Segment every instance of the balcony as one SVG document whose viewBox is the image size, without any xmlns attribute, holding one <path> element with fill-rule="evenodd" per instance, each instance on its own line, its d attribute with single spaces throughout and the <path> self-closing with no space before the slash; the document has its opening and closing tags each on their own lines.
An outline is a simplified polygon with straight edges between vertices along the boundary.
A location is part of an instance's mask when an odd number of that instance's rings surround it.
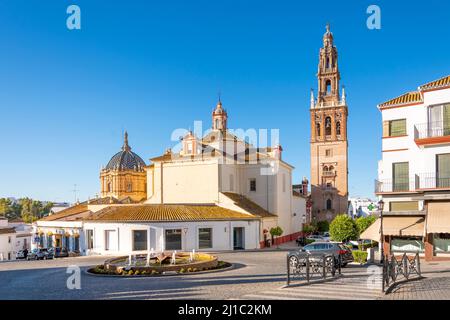
<svg viewBox="0 0 450 320">
<path fill-rule="evenodd" d="M 322 176 L 325 177 L 332 177 L 336 176 L 336 171 L 322 171 Z"/>
<path fill-rule="evenodd" d="M 375 194 L 418 193 L 428 191 L 450 190 L 450 176 L 438 173 L 431 173 L 415 174 L 414 176 L 402 178 L 395 180 L 391 179 L 381 180 L 375 180 Z"/>
<path fill-rule="evenodd" d="M 446 123 L 443 121 L 436 122 L 429 122 L 420 124 L 416 124 L 414 130 L 414 137 L 415 141 L 418 146 L 430 145 L 439 144 L 450 143 L 450 124 Z"/>
</svg>

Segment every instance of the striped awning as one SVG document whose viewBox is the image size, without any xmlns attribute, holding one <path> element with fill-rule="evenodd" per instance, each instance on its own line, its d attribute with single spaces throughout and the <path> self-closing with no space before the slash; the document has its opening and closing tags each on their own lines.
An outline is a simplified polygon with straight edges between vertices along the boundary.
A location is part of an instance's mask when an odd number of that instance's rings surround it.
<svg viewBox="0 0 450 320">
<path fill-rule="evenodd" d="M 427 212 L 427 233 L 450 233 L 450 200 L 445 202 L 429 202 Z"/>
<path fill-rule="evenodd" d="M 387 217 L 383 217 L 383 234 L 389 236 L 424 236 L 424 217 L 411 217 L 389 216 Z M 360 235 L 360 239 L 368 239 L 379 242 L 381 239 L 380 228 L 381 222 L 378 218 L 373 224 Z"/>
</svg>

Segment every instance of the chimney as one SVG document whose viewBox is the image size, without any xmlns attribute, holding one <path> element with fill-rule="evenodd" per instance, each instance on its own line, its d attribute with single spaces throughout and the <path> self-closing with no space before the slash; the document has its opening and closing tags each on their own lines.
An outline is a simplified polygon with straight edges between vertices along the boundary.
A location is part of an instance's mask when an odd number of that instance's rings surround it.
<svg viewBox="0 0 450 320">
<path fill-rule="evenodd" d="M 283 149 L 282 146 L 278 144 L 274 147 L 273 154 L 276 159 L 281 160 L 282 158 L 282 153 Z"/>
<path fill-rule="evenodd" d="M 307 194 L 308 196 L 308 186 L 309 182 L 306 177 L 303 177 L 302 184 L 302 194 L 306 196 Z"/>
</svg>

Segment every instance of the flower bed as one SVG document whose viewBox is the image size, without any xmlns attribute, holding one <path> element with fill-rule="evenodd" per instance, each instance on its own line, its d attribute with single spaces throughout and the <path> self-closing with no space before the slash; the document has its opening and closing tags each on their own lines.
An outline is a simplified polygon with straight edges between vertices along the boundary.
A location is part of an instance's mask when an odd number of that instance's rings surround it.
<svg viewBox="0 0 450 320">
<path fill-rule="evenodd" d="M 221 261 L 215 256 L 203 253 L 196 253 L 193 261 L 190 260 L 191 256 L 190 253 L 185 253 L 177 253 L 175 259 L 175 264 L 172 263 L 172 255 L 163 253 L 153 257 L 152 256 L 147 266 L 147 255 L 137 255 L 131 265 L 128 262 L 129 257 L 125 256 L 106 260 L 103 265 L 96 266 L 88 270 L 88 272 L 96 274 L 115 275 L 122 275 L 127 276 L 131 275 L 148 276 L 166 274 L 176 274 L 191 273 L 226 268 L 232 266 L 229 263 Z"/>
<path fill-rule="evenodd" d="M 229 268 L 232 264 L 222 261 L 217 261 L 216 266 L 212 267 L 206 265 L 200 268 L 186 265 L 177 270 L 178 271 L 172 270 L 159 269 L 152 267 L 133 267 L 127 268 L 121 267 L 114 270 L 110 268 L 109 269 L 105 268 L 105 265 L 98 265 L 88 270 L 89 273 L 102 275 L 117 276 L 158 276 L 168 274 L 190 274 L 198 272 L 202 272 L 211 271 Z"/>
</svg>

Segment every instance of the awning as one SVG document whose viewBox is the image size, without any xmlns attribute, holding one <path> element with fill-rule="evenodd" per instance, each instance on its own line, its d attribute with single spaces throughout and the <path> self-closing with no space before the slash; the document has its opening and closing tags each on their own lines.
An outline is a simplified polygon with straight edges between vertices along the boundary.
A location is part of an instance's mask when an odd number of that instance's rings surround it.
<svg viewBox="0 0 450 320">
<path fill-rule="evenodd" d="M 387 217 L 383 217 L 383 234 L 389 236 L 424 236 L 424 217 L 393 217 L 389 216 Z M 380 228 L 381 222 L 378 218 L 373 224 L 360 235 L 360 239 L 368 239 L 379 242 L 380 240 Z"/>
<path fill-rule="evenodd" d="M 427 226 L 427 233 L 450 233 L 450 202 L 428 202 Z"/>
</svg>

